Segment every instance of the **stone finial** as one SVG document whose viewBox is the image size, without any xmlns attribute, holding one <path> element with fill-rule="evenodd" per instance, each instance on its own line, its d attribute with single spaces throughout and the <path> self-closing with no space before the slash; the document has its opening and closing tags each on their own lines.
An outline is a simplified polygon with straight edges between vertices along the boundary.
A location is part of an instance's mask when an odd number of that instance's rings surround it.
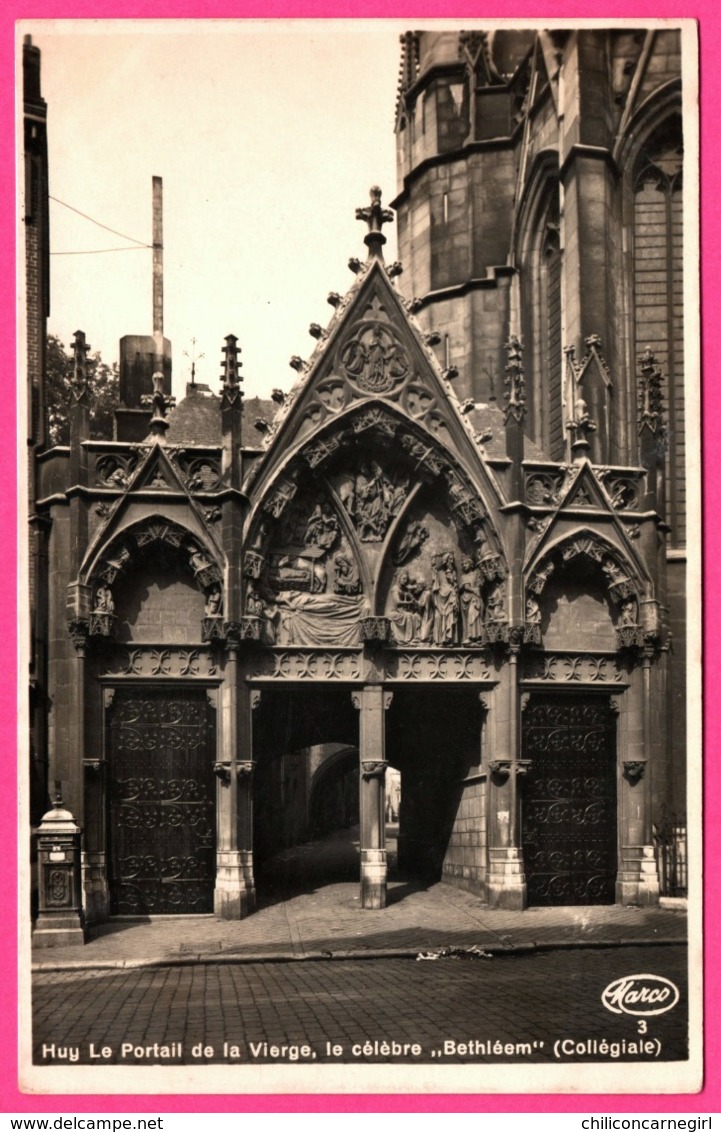
<svg viewBox="0 0 721 1132">
<path fill-rule="evenodd" d="M 364 241 L 369 250 L 368 259 L 376 257 L 383 260 L 382 247 L 386 242 L 386 238 L 382 232 L 383 223 L 391 223 L 394 218 L 392 210 L 382 208 L 381 201 L 382 190 L 377 186 L 372 186 L 370 190 L 370 206 L 356 209 L 356 219 L 365 221 L 368 226 L 368 232 L 365 237 Z"/>
<path fill-rule="evenodd" d="M 85 333 L 78 329 L 74 334 L 73 349 L 74 364 L 71 385 L 74 398 L 79 401 L 87 392 L 88 388 L 87 355 L 90 348 L 86 342 Z"/>
<path fill-rule="evenodd" d="M 242 379 L 239 371 L 243 364 L 239 360 L 240 349 L 237 345 L 238 339 L 235 335 L 230 334 L 225 337 L 225 346 L 221 348 L 225 356 L 223 363 L 223 372 L 221 376 L 224 389 L 235 387 Z"/>
<path fill-rule="evenodd" d="M 507 352 L 508 361 L 505 367 L 506 376 L 503 381 L 506 388 L 504 395 L 505 405 L 503 410 L 504 418 L 507 424 L 510 417 L 520 423 L 524 419 L 526 411 L 525 386 L 522 357 L 523 349 L 520 339 L 515 335 L 510 335 L 509 339 L 504 348 Z"/>
<path fill-rule="evenodd" d="M 654 354 L 648 346 L 639 358 L 640 373 L 639 386 L 639 409 L 638 430 L 640 434 L 646 429 L 655 434 L 664 434 L 665 424 L 663 415 L 662 375 Z"/>
<path fill-rule="evenodd" d="M 571 436 L 571 449 L 574 460 L 579 460 L 586 456 L 590 448 L 588 437 L 590 433 L 596 431 L 597 425 L 590 417 L 585 399 L 577 398 L 572 419 L 567 422 L 566 427 Z"/>
<path fill-rule="evenodd" d="M 157 371 L 152 375 L 153 393 L 144 395 L 140 398 L 142 406 L 153 408 L 153 414 L 151 418 L 149 431 L 154 440 L 160 443 L 164 442 L 166 432 L 169 426 L 169 422 L 166 417 L 167 411 L 175 406 L 176 398 L 172 396 L 166 396 L 163 390 L 164 377 L 162 372 Z"/>
</svg>

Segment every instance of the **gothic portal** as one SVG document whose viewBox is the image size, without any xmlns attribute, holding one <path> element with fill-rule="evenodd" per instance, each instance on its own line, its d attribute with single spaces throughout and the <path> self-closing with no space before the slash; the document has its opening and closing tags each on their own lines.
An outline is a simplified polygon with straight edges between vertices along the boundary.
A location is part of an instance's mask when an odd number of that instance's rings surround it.
<svg viewBox="0 0 721 1132">
<path fill-rule="evenodd" d="M 365 262 L 350 261 L 355 277 L 347 295 L 330 294 L 331 321 L 310 328 L 316 346 L 308 362 L 295 357 L 296 385 L 268 402 L 243 397 L 236 337 L 226 338 L 221 396 L 193 384 L 176 407 L 169 396 L 164 355 L 123 354 L 116 440 L 89 441 L 84 337 L 76 335 L 69 449 L 46 449 L 36 436 L 35 566 L 38 598 L 47 608 L 47 632 L 35 621 L 38 668 L 34 721 L 44 769 L 82 829 L 84 915 L 207 912 L 233 919 L 252 913 L 267 857 L 281 844 L 312 838 L 333 820 L 360 826 L 359 877 L 364 908 L 386 905 L 388 780 L 401 772 L 398 868 L 468 888 L 492 906 L 521 909 L 530 904 L 654 903 L 659 899 L 658 843 L 666 816 L 684 808 L 683 637 L 684 615 L 683 374 L 680 231 L 682 136 L 678 31 L 614 30 L 415 33 L 405 35 L 396 128 L 400 190 L 394 204 L 404 269 L 383 259 L 384 227 L 394 219 L 376 187 L 358 217 L 367 225 Z"/>
</svg>

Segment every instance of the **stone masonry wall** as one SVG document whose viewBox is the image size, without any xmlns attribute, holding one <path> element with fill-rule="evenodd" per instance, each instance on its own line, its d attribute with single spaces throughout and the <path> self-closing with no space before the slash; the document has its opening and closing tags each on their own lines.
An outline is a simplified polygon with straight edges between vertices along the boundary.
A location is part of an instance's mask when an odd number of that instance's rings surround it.
<svg viewBox="0 0 721 1132">
<path fill-rule="evenodd" d="M 455 886 L 476 892 L 483 892 L 486 879 L 486 779 L 478 777 L 465 783 L 442 867 L 442 880 Z"/>
</svg>

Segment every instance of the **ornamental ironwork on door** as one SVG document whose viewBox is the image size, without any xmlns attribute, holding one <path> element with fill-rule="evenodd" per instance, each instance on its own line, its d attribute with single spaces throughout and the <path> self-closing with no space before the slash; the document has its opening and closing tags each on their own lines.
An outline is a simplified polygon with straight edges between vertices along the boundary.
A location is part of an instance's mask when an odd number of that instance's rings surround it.
<svg viewBox="0 0 721 1132">
<path fill-rule="evenodd" d="M 204 689 L 164 689 L 117 689 L 109 714 L 109 817 L 111 912 L 118 914 L 212 913 L 215 870 L 215 780 L 213 772 L 215 749 L 215 714 Z"/>
<path fill-rule="evenodd" d="M 608 699 L 573 697 L 532 697 L 523 715 L 523 757 L 531 762 L 522 789 L 522 841 L 529 905 L 582 905 L 614 903 L 615 895 L 616 863 L 616 719 Z"/>
</svg>

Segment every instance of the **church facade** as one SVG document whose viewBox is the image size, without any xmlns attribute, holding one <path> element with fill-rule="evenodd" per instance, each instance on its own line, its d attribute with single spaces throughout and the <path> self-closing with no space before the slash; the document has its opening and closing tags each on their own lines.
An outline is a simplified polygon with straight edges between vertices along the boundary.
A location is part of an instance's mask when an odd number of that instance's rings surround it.
<svg viewBox="0 0 721 1132">
<path fill-rule="evenodd" d="M 160 338 L 121 340 L 121 394 L 114 441 L 89 440 L 85 336 L 76 334 L 69 447 L 47 449 L 32 421 L 35 608 L 34 762 L 82 830 L 82 905 L 90 923 L 115 915 L 207 913 L 232 920 L 253 913 L 264 860 L 325 822 L 360 820 L 359 884 L 364 908 L 385 907 L 388 869 L 385 836 L 389 767 L 400 773 L 398 869 L 465 887 L 489 905 L 516 909 L 545 904 L 656 904 L 664 884 L 658 846 L 671 814 L 680 824 L 685 810 L 685 593 L 681 55 L 678 29 L 420 33 L 404 35 L 396 123 L 399 189 L 391 212 L 375 187 L 357 216 L 367 229 L 349 292 L 329 295 L 330 321 L 309 327 L 315 345 L 309 359 L 293 358 L 297 384 L 268 402 L 244 397 L 237 338 L 225 339 L 220 396 L 193 384 L 177 406 L 170 394 L 169 345 Z M 384 261 L 384 227 L 396 220 L 401 264 Z"/>
</svg>

